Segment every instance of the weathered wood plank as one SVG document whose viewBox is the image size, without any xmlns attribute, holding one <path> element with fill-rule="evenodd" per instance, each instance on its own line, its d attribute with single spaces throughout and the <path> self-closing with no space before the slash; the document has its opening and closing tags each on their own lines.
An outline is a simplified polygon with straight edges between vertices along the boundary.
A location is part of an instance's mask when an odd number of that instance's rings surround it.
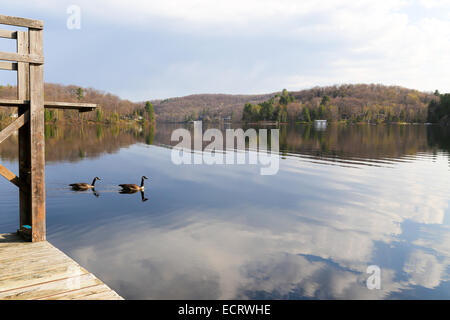
<svg viewBox="0 0 450 320">
<path fill-rule="evenodd" d="M 10 254 L 1 257 L 0 262 L 3 268 L 7 268 L 10 266 L 23 266 L 21 265 L 44 263 L 50 259 L 58 259 L 62 255 L 55 253 L 49 253 L 45 251 L 35 252 L 31 250 L 27 253 L 23 253 L 19 249 L 19 251 L 8 253 Z"/>
<path fill-rule="evenodd" d="M 112 291 L 105 291 L 107 292 L 102 292 L 82 297 L 85 300 L 122 300 L 122 298 L 116 293 Z"/>
<path fill-rule="evenodd" d="M 36 54 L 23 54 L 7 52 L 0 51 L 0 60 L 23 62 L 24 62 L 36 64 L 40 64 L 40 65 L 44 63 L 44 58 L 42 55 Z"/>
<path fill-rule="evenodd" d="M 88 286 L 79 289 L 56 294 L 41 298 L 38 299 L 41 300 L 65 300 L 84 299 L 88 299 L 88 297 L 92 295 L 101 293 L 110 292 L 111 290 L 109 287 L 103 284 L 95 284 L 97 285 Z"/>
<path fill-rule="evenodd" d="M 28 251 L 36 253 L 42 252 L 46 252 L 49 248 L 49 244 L 44 242 L 41 244 L 42 243 L 37 243 L 36 242 L 34 246 L 30 246 L 29 247 L 28 242 L 24 242 L 23 239 L 18 236 L 21 240 L 21 242 L 17 242 L 1 243 L 0 246 L 0 257 L 2 257 L 10 254 L 14 254 L 16 255 L 20 253 L 25 253 Z"/>
<path fill-rule="evenodd" d="M 29 100 L 29 64 L 24 62 L 18 62 L 17 85 L 17 98 L 24 100 Z M 29 54 L 29 47 L 28 32 L 22 31 L 17 31 L 17 41 L 16 43 L 17 53 L 22 54 Z"/>
<path fill-rule="evenodd" d="M 59 270 L 67 270 L 74 267 L 72 259 L 70 259 L 65 256 L 57 255 L 53 256 L 49 256 L 46 258 L 37 259 L 34 263 L 22 263 L 16 262 L 7 266 L 2 266 L 3 270 L 6 274 L 4 275 L 0 275 L 0 282 L 18 278 L 27 277 L 31 274 L 43 274 L 50 273 L 54 274 Z"/>
<path fill-rule="evenodd" d="M 21 246 L 29 248 L 32 248 L 28 243 L 23 241 L 17 234 L 8 234 L 8 236 L 4 236 L 4 238 L 0 238 L 0 254 L 4 248 L 9 248 L 9 247 L 13 249 L 22 250 L 18 248 L 22 247 Z M 32 245 L 37 247 L 46 245 L 45 243 L 41 244 L 37 243 Z M 18 239 L 19 243 L 15 243 L 14 239 Z"/>
<path fill-rule="evenodd" d="M 19 178 L 22 183 L 19 189 L 19 224 L 20 228 L 24 225 L 31 225 L 31 194 L 30 175 L 31 171 L 30 134 L 30 123 L 28 123 L 19 129 L 18 145 L 19 161 Z M 17 81 L 17 98 L 23 100 L 29 100 L 29 63 L 18 62 Z M 28 32 L 22 31 L 17 31 L 17 52 L 23 54 L 29 52 L 29 47 Z M 19 115 L 20 115 L 28 111 L 28 105 L 21 105 L 17 107 Z"/>
<path fill-rule="evenodd" d="M 42 246 L 35 246 L 33 247 L 16 245 L 15 247 L 8 247 L 5 249 L 1 249 L 1 256 L 0 256 L 2 263 L 2 267 L 10 262 L 17 262 L 30 260 L 38 258 L 41 256 L 46 257 L 61 256 L 61 253 L 54 250 L 50 247 Z"/>
<path fill-rule="evenodd" d="M 3 271 L 10 266 L 14 266 L 14 268 L 24 267 L 28 264 L 39 267 L 39 263 L 46 259 L 50 260 L 54 259 L 60 262 L 60 256 L 70 260 L 66 261 L 71 261 L 69 257 L 64 254 L 60 252 L 50 245 L 50 247 L 46 246 L 18 246 L 17 244 L 17 248 L 13 248 L 9 247 L 1 250 L 0 259 L 0 263 L 4 269 L 1 270 Z M 35 242 L 35 244 L 40 243 L 49 243 L 42 241 L 44 242 Z M 7 276 L 12 276 L 9 272 Z M 2 277 L 1 273 L 0 277 Z"/>
<path fill-rule="evenodd" d="M 13 122 L 1 131 L 0 132 L 0 143 L 1 143 L 8 138 L 11 134 L 17 130 L 29 121 L 29 113 L 27 110 L 25 113 L 21 115 Z"/>
<path fill-rule="evenodd" d="M 16 234 L 13 235 L 20 241 L 11 241 L 8 243 L 0 243 L 0 263 L 13 259 L 24 259 L 33 258 L 33 256 L 42 255 L 49 255 L 47 256 L 59 255 L 62 253 L 47 242 L 38 242 L 32 243 L 24 241 L 21 237 Z"/>
<path fill-rule="evenodd" d="M 47 299 L 63 300 L 68 299 L 93 299 L 122 300 L 122 298 L 99 279 L 80 266 L 69 257 L 46 241 L 32 243 L 23 241 L 17 234 L 0 234 L 0 299 Z"/>
<path fill-rule="evenodd" d="M 68 277 L 72 277 L 81 275 L 87 273 L 86 270 L 80 268 L 73 264 L 66 264 L 61 266 L 57 266 L 54 268 L 41 270 L 20 275 L 12 278 L 0 279 L 0 299 L 3 291 L 10 290 L 14 288 L 20 288 L 38 284 L 41 283 L 63 279 Z"/>
<path fill-rule="evenodd" d="M 53 109 L 70 109 L 77 110 L 83 112 L 91 111 L 98 107 L 98 104 L 87 103 L 65 102 L 61 102 L 45 101 L 43 107 Z M 23 99 L 0 99 L 0 106 L 10 107 L 23 106 L 29 106 L 29 100 Z"/>
<path fill-rule="evenodd" d="M 38 20 L 26 18 L 10 16 L 2 15 L 0 15 L 0 24 L 17 26 L 24 27 L 39 29 L 43 29 L 44 25 L 43 21 L 42 20 Z"/>
<path fill-rule="evenodd" d="M 36 252 L 38 252 L 43 249 L 48 247 L 48 244 L 44 243 L 40 244 L 41 243 L 37 243 L 32 246 L 31 246 L 21 238 L 17 235 L 14 235 L 19 239 L 18 243 L 15 241 L 10 240 L 0 241 L 0 257 L 3 253 L 7 254 L 9 250 L 24 252 L 25 249 L 29 250 L 33 250 Z"/>
<path fill-rule="evenodd" d="M 97 104 L 87 103 L 64 102 L 51 102 L 47 101 L 43 103 L 45 108 L 64 109 L 73 109 L 77 110 L 81 112 L 85 112 L 92 111 L 98 107 L 98 105 Z"/>
<path fill-rule="evenodd" d="M 8 70 L 13 71 L 17 70 L 18 66 L 18 64 L 17 63 L 13 63 L 9 62 L 0 61 L 0 70 Z"/>
<path fill-rule="evenodd" d="M 18 99 L 0 99 L 0 106 L 10 107 L 14 107 L 22 105 L 28 105 L 29 103 L 29 101 L 28 100 Z"/>
<path fill-rule="evenodd" d="M 0 29 L 0 38 L 15 39 L 17 38 L 17 32 L 12 30 L 8 30 Z"/>
<path fill-rule="evenodd" d="M 41 284 L 10 290 L 4 292 L 0 292 L 0 299 L 10 300 L 13 299 L 27 300 L 32 299 L 36 299 L 48 297 L 63 292 L 68 292 L 81 289 L 85 287 L 102 284 L 100 280 L 91 274 L 82 274 L 84 275 L 75 276 L 48 282 Z"/>
<path fill-rule="evenodd" d="M 18 187 L 20 186 L 19 178 L 13 173 L 5 167 L 4 166 L 0 164 L 0 175 Z"/>
<path fill-rule="evenodd" d="M 44 241 L 46 238 L 45 201 L 45 163 L 44 112 L 44 79 L 43 77 L 44 65 L 30 64 L 30 75 L 29 79 L 30 97 L 30 126 L 31 180 L 31 220 L 32 234 L 31 238 L 32 242 Z M 29 45 L 30 55 L 43 56 L 43 30 L 29 29 Z"/>
<path fill-rule="evenodd" d="M 1 253 L 0 258 L 0 263 L 8 263 L 11 261 L 25 261 L 35 259 L 40 257 L 41 256 L 45 257 L 48 256 L 53 256 L 44 250 L 39 250 L 43 248 L 32 248 L 32 249 L 25 246 L 26 247 L 19 247 L 16 249 L 7 248 L 10 250 L 5 250 Z"/>
</svg>

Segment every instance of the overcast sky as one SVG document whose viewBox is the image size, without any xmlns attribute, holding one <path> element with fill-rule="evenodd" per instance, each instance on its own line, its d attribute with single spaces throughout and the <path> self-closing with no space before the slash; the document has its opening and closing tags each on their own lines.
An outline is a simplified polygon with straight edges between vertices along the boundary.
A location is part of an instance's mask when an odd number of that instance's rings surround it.
<svg viewBox="0 0 450 320">
<path fill-rule="evenodd" d="M 53 1 L 1 0 L 0 14 L 42 19 L 45 26 L 45 80 L 49 82 L 87 86 L 110 92 L 134 101 L 181 96 L 196 93 L 268 93 L 283 89 L 296 90 L 321 85 L 348 83 L 372 83 L 393 84 L 428 91 L 450 92 L 450 0 L 391 0 L 387 1 L 307 0 L 166 0 L 162 1 L 110 0 Z M 77 5 L 81 10 L 81 29 L 67 29 L 67 7 Z M 3 71 L 0 75 L 0 83 L 15 83 L 14 76 Z M 0 51 L 12 51 L 3 42 L 11 40 L 0 40 Z"/>
</svg>

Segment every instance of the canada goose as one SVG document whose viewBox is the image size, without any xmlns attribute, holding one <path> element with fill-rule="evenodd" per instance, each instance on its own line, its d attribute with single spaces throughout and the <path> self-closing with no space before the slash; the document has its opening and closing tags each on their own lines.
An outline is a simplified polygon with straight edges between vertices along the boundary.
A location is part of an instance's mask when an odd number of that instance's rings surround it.
<svg viewBox="0 0 450 320">
<path fill-rule="evenodd" d="M 95 182 L 98 180 L 102 180 L 98 177 L 95 177 L 92 182 L 92 184 L 84 183 L 76 183 L 68 185 L 71 186 L 73 190 L 82 191 L 90 189 L 94 189 L 95 187 Z"/>
<path fill-rule="evenodd" d="M 118 185 L 122 188 L 122 191 L 126 193 L 130 191 L 144 191 L 144 179 L 149 179 L 145 176 L 142 176 L 141 181 L 141 185 L 139 186 L 135 184 L 122 184 Z"/>
</svg>

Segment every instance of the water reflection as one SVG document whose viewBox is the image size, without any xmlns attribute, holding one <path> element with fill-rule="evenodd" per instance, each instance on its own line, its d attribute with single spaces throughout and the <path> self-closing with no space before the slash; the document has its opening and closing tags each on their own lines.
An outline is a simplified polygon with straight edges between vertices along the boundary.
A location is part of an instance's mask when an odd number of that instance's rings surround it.
<svg viewBox="0 0 450 320">
<path fill-rule="evenodd" d="M 260 176 L 258 166 L 175 166 L 170 161 L 170 149 L 146 144 L 149 128 L 120 130 L 115 137 L 113 128 L 103 127 L 99 139 L 97 127 L 84 127 L 83 131 L 98 143 L 83 141 L 74 131 L 65 135 L 66 129 L 60 129 L 59 138 L 50 143 L 56 150 L 47 150 L 47 157 L 52 157 L 47 166 L 47 203 L 49 240 L 91 271 L 126 298 L 147 299 L 341 299 L 450 298 L 450 183 L 448 130 L 429 126 L 338 126 L 330 124 L 325 131 L 317 131 L 311 126 L 284 126 L 280 132 L 284 154 L 279 173 L 273 176 Z M 1 182 L 0 187 L 0 230 L 14 230 L 17 222 L 17 199 L 11 196 L 16 190 Z M 118 195 L 117 185 L 131 176 L 139 176 L 145 171 L 153 182 L 146 187 L 153 201 L 137 201 L 137 195 Z M 98 199 L 84 193 L 60 192 L 63 185 L 87 175 L 98 175 L 105 180 L 97 187 L 102 196 Z M 381 290 L 368 290 L 365 284 L 369 264 L 381 267 Z M 152 133 L 153 144 L 170 145 L 170 134 L 176 125 L 159 125 Z M 77 150 L 82 145 L 85 157 L 79 157 Z M 0 149 L 2 157 L 8 151 Z"/>
<path fill-rule="evenodd" d="M 120 190 L 119 193 L 122 194 L 134 194 L 138 192 L 138 190 Z M 141 201 L 144 202 L 148 200 L 149 199 L 145 197 L 144 191 L 139 191 L 139 192 L 141 196 Z"/>
<path fill-rule="evenodd" d="M 399 161 L 403 159 L 407 161 L 418 154 L 429 153 L 435 153 L 440 150 L 450 152 L 450 131 L 449 127 L 415 125 L 342 125 L 330 123 L 325 128 L 316 128 L 312 125 L 280 125 L 280 150 L 283 156 L 300 154 L 309 156 L 313 159 L 360 161 L 365 164 L 389 163 L 389 160 Z M 105 153 L 111 154 L 137 143 L 144 143 L 148 145 L 173 146 L 178 143 L 170 140 L 172 132 L 176 129 L 182 127 L 190 130 L 193 137 L 193 124 L 159 124 L 155 126 L 140 126 L 135 124 L 126 126 L 84 125 L 47 125 L 45 126 L 46 148 L 46 162 L 71 161 L 78 161 L 88 158 L 96 158 Z M 17 160 L 17 135 L 10 138 L 0 145 L 0 159 L 11 161 Z M 211 128 L 218 128 L 222 130 L 238 128 L 248 129 L 248 127 L 237 124 L 211 124 L 203 123 L 204 130 Z M 276 128 L 273 126 L 267 126 L 263 128 Z"/>
<path fill-rule="evenodd" d="M 155 131 L 155 127 L 151 126 L 145 127 L 136 125 L 122 126 L 88 125 L 53 125 L 47 124 L 45 127 L 46 149 L 46 159 L 47 163 L 65 161 L 77 162 L 86 159 L 90 159 L 97 158 L 106 153 L 110 154 L 118 152 L 121 148 L 125 148 L 136 143 L 141 143 L 152 144 L 154 139 Z M 18 136 L 14 135 L 0 145 L 0 159 L 11 161 L 17 160 L 17 146 Z"/>
<path fill-rule="evenodd" d="M 81 222 L 82 230 L 78 232 L 76 223 L 71 224 L 72 230 L 54 234 L 55 242 L 64 233 L 69 234 L 70 239 L 59 241 L 83 264 L 105 277 L 105 281 L 127 297 L 156 299 L 165 298 L 219 299 L 238 298 L 246 299 L 261 298 L 349 298 L 353 299 L 370 298 L 427 297 L 426 289 L 441 297 L 448 297 L 449 236 L 448 227 L 448 197 L 449 183 L 445 157 L 439 156 L 433 169 L 426 160 L 399 164 L 394 174 L 391 167 L 368 167 L 364 170 L 325 166 L 313 163 L 299 164 L 296 158 L 288 157 L 278 175 L 269 179 L 255 175 L 250 168 L 244 167 L 219 170 L 174 167 L 163 163 L 170 151 L 154 147 L 149 150 L 136 146 L 129 150 L 134 154 L 152 153 L 153 164 L 147 166 L 156 182 L 152 186 L 153 202 L 147 209 L 133 206 L 131 200 L 121 205 L 111 196 L 107 200 L 118 216 L 95 219 L 102 226 L 104 239 L 99 239 L 97 228 L 90 228 Z M 382 290 L 368 290 L 365 286 L 367 265 L 378 264 L 382 270 Z M 404 184 L 404 177 L 415 183 Z M 129 219 L 131 206 L 134 211 Z"/>
</svg>

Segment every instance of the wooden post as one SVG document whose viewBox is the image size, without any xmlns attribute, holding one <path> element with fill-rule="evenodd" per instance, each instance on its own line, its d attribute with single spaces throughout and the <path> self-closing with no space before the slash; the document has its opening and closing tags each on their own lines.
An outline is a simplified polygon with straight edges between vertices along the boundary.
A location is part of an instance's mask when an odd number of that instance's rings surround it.
<svg viewBox="0 0 450 320">
<path fill-rule="evenodd" d="M 46 238 L 45 207 L 45 148 L 44 125 L 44 93 L 43 64 L 38 64 L 30 63 L 29 68 L 30 113 L 30 132 L 31 172 L 31 199 L 32 241 L 44 241 Z M 42 29 L 35 29 L 29 28 L 29 51 L 30 55 L 43 56 L 43 33 Z"/>
<path fill-rule="evenodd" d="M 19 189 L 20 226 L 21 229 L 25 225 L 32 225 L 31 208 L 31 176 L 30 178 L 31 170 L 30 135 L 30 121 L 19 129 L 19 176 L 22 183 Z M 19 100 L 29 100 L 29 63 L 19 62 L 17 70 L 17 95 Z M 23 54 L 29 54 L 29 49 L 28 32 L 24 31 L 17 31 L 17 52 Z M 28 110 L 28 106 L 22 105 L 18 107 L 18 112 L 20 116 Z"/>
<path fill-rule="evenodd" d="M 45 179 L 45 135 L 44 108 L 63 109 L 73 109 L 83 112 L 91 111 L 97 108 L 96 104 L 64 102 L 44 102 L 44 83 L 43 72 L 44 68 L 43 43 L 43 21 L 0 15 L 0 24 L 14 25 L 28 28 L 28 31 L 20 31 L 0 30 L 0 38 L 17 39 L 17 53 L 0 52 L 0 70 L 12 70 L 17 71 L 17 100 L 0 99 L 0 107 L 18 107 L 19 118 L 10 125 L 0 132 L 0 143 L 8 137 L 11 133 L 19 128 L 19 177 L 0 164 L 0 175 L 19 187 L 20 197 L 20 227 L 18 231 L 24 237 L 34 242 L 46 240 Z M 24 229 L 24 225 L 31 226 L 31 238 L 28 226 Z"/>
</svg>

